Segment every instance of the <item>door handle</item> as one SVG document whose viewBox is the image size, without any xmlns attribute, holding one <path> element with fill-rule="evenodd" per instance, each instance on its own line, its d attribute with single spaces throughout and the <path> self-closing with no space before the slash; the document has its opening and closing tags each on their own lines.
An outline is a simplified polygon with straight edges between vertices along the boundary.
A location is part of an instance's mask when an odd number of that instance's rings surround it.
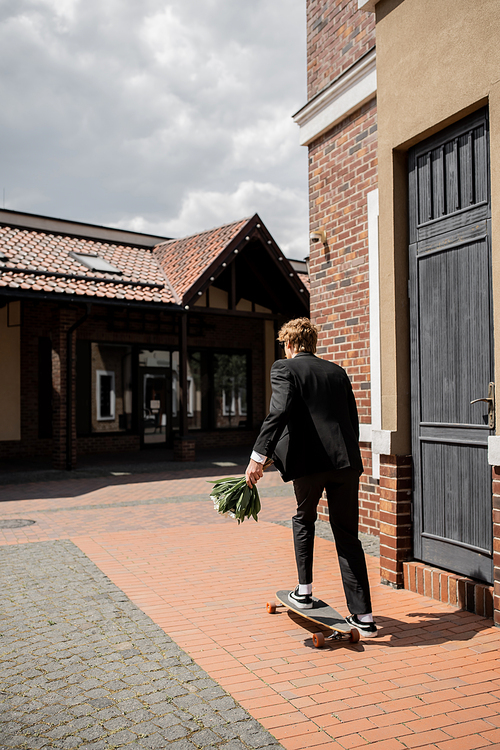
<svg viewBox="0 0 500 750">
<path fill-rule="evenodd" d="M 494 382 L 489 382 L 488 395 L 487 397 L 475 399 L 470 402 L 472 404 L 479 402 L 488 402 L 488 426 L 490 429 L 494 429 L 495 423 L 495 386 Z"/>
</svg>

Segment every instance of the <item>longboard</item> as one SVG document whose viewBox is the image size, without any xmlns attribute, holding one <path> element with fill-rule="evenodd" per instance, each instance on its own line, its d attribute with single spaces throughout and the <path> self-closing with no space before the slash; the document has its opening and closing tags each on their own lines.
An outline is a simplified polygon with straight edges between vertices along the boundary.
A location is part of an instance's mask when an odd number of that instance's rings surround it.
<svg viewBox="0 0 500 750">
<path fill-rule="evenodd" d="M 298 607 L 288 599 L 289 590 L 281 590 L 276 593 L 276 597 L 279 603 L 271 601 L 267 603 L 267 612 L 274 615 L 278 606 L 283 605 L 293 612 L 314 623 L 330 629 L 333 633 L 332 638 L 338 640 L 347 639 L 353 643 L 358 643 L 360 636 L 359 631 L 351 626 L 339 613 L 325 602 L 313 597 L 313 608 L 307 609 L 303 609 Z M 313 644 L 317 648 L 321 648 L 325 642 L 325 637 L 323 631 L 312 633 Z"/>
</svg>

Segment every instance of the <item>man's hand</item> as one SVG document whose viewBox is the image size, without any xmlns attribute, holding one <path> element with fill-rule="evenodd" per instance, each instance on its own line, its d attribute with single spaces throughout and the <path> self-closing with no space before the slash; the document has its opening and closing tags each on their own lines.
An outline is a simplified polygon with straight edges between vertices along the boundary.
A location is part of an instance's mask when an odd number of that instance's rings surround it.
<svg viewBox="0 0 500 750">
<path fill-rule="evenodd" d="M 251 458 L 245 473 L 247 485 L 251 488 L 254 486 L 263 475 L 263 465 L 260 463 L 252 459 Z"/>
</svg>

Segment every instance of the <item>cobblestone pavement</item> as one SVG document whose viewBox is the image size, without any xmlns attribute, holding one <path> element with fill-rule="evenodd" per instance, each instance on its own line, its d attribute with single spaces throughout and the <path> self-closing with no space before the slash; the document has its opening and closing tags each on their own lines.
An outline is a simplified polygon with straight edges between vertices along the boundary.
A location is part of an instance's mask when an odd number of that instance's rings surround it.
<svg viewBox="0 0 500 750">
<path fill-rule="evenodd" d="M 183 651 L 70 541 L 49 541 L 3 547 L 1 551 L 0 580 L 2 607 L 0 617 L 0 748 L 103 750 L 107 748 L 190 750 L 213 747 L 234 750 L 282 747 Z"/>
</svg>

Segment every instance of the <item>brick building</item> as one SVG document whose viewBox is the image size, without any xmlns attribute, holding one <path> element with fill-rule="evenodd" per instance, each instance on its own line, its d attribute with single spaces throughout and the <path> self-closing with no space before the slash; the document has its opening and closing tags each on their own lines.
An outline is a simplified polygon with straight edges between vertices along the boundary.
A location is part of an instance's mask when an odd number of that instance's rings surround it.
<svg viewBox="0 0 500 750">
<path fill-rule="evenodd" d="M 0 210 L 0 348 L 2 363 L 0 378 L 0 458 L 47 456 L 57 468 L 74 468 L 79 454 L 173 447 L 178 458 L 192 458 L 194 447 L 251 445 L 269 402 L 269 370 L 276 356 L 276 328 L 287 318 L 308 314 L 308 280 L 300 263 L 287 261 L 258 216 L 177 240 Z"/>
<path fill-rule="evenodd" d="M 381 534 L 381 581 L 396 587 L 404 587 L 500 620 L 500 454 L 494 377 L 500 365 L 500 346 L 497 340 L 500 304 L 499 259 L 495 239 L 499 221 L 500 189 L 498 165 L 500 98 L 498 81 L 500 9 L 497 3 L 460 0 L 307 0 L 308 102 L 295 116 L 302 144 L 309 149 L 311 315 L 321 328 L 321 353 L 343 365 L 350 375 L 360 407 L 362 448 L 366 466 L 361 495 L 361 529 Z"/>
<path fill-rule="evenodd" d="M 371 429 L 380 412 L 378 385 L 370 368 L 370 336 L 376 336 L 376 326 L 370 322 L 370 251 L 372 256 L 372 275 L 376 249 L 376 232 L 369 237 L 370 214 L 376 223 L 377 203 L 377 141 L 375 43 L 375 25 L 373 15 L 358 11 L 357 0 L 322 3 L 310 0 L 307 5 L 308 103 L 293 117 L 300 127 L 300 142 L 309 148 L 309 171 L 310 230 L 317 235 L 312 238 L 309 261 L 311 288 L 311 317 L 320 329 L 318 353 L 347 368 L 357 400 L 361 426 L 361 447 L 365 469 L 361 482 L 360 501 L 360 530 L 369 533 L 379 534 L 378 461 L 373 468 L 371 449 Z"/>
</svg>

